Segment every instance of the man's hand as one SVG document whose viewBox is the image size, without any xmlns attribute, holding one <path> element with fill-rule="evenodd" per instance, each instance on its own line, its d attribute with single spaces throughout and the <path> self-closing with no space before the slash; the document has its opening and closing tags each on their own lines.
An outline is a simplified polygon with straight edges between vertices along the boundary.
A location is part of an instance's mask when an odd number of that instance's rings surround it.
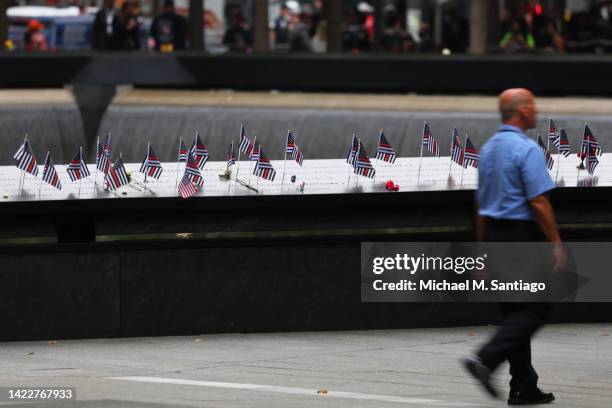
<svg viewBox="0 0 612 408">
<path fill-rule="evenodd" d="M 559 242 L 554 244 L 553 251 L 554 264 L 553 269 L 553 273 L 558 273 L 566 266 L 567 256 L 563 244 Z"/>
</svg>

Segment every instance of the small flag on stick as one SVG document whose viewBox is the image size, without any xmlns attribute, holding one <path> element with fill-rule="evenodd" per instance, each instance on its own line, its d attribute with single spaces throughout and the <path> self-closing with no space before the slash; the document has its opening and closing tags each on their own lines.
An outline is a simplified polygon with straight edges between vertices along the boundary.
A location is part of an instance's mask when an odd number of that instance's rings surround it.
<svg viewBox="0 0 612 408">
<path fill-rule="evenodd" d="M 466 137 L 466 142 L 464 156 L 463 164 L 464 168 L 471 166 L 478 169 L 479 160 L 480 156 L 475 147 L 471 141 L 469 137 Z"/>
<path fill-rule="evenodd" d="M 180 138 L 179 145 L 178 161 L 179 163 L 184 162 L 188 161 L 187 160 L 188 153 L 187 148 L 182 138 Z"/>
<path fill-rule="evenodd" d="M 129 184 L 129 178 L 121 157 L 110 167 L 109 171 L 105 177 L 105 181 L 109 190 L 114 191 L 119 188 L 128 184 Z"/>
<path fill-rule="evenodd" d="M 374 178 L 375 170 L 372 164 L 362 143 L 359 140 L 358 152 L 354 167 L 354 171 L 356 174 L 370 178 Z"/>
<path fill-rule="evenodd" d="M 38 171 L 37 162 L 35 157 L 32 151 L 30 143 L 27 137 L 14 156 L 14 159 L 17 161 L 16 166 L 20 169 L 34 176 L 38 176 Z"/>
<path fill-rule="evenodd" d="M 463 148 L 459 139 L 458 131 L 455 127 L 453 130 L 451 149 L 451 159 L 456 163 L 462 166 L 463 164 Z"/>
<path fill-rule="evenodd" d="M 384 161 L 390 163 L 394 163 L 396 159 L 396 154 L 394 150 L 387 139 L 383 131 L 381 129 L 379 136 L 379 143 L 377 149 L 376 159 Z"/>
<path fill-rule="evenodd" d="M 190 150 L 190 154 L 194 156 L 196 162 L 200 170 L 202 170 L 208 160 L 209 156 L 208 151 L 206 147 L 200 138 L 199 133 L 196 132 L 195 139 Z"/>
<path fill-rule="evenodd" d="M 241 125 L 240 134 L 239 152 L 250 158 L 253 150 L 253 143 L 248 137 L 244 125 Z"/>
<path fill-rule="evenodd" d="M 559 153 L 564 155 L 565 157 L 569 157 L 571 154 L 571 149 L 567 135 L 565 129 L 561 129 L 558 130 L 556 138 L 553 141 L 554 146 L 556 147 Z"/>
<path fill-rule="evenodd" d="M 70 177 L 71 181 L 75 181 L 90 176 L 89 170 L 84 158 L 83 153 L 82 147 L 80 147 L 79 151 L 73 158 L 69 164 L 67 168 L 67 172 Z"/>
<path fill-rule="evenodd" d="M 539 147 L 542 151 L 545 157 L 546 162 L 548 170 L 552 170 L 554 163 L 552 156 L 546 147 L 547 146 L 543 144 L 543 142 L 538 134 L 537 142 Z"/>
<path fill-rule="evenodd" d="M 227 168 L 231 167 L 231 166 L 236 164 L 236 159 L 233 141 L 229 146 L 228 151 L 227 164 Z"/>
<path fill-rule="evenodd" d="M 422 137 L 422 145 L 426 147 L 428 151 L 437 157 L 440 157 L 440 150 L 436 141 L 433 137 L 430 131 L 429 125 L 426 122 L 424 125 Z"/>
<path fill-rule="evenodd" d="M 51 157 L 50 151 L 48 151 L 44 164 L 43 170 L 42 179 L 49 184 L 58 189 L 61 190 L 62 186 L 55 168 L 52 162 Z"/>
<path fill-rule="evenodd" d="M 193 183 L 186 172 L 180 182 L 178 186 L 178 191 L 180 196 L 185 199 L 190 197 L 194 195 L 198 190 L 198 186 L 194 182 Z"/>
<path fill-rule="evenodd" d="M 263 149 L 261 147 L 257 146 L 259 158 L 256 165 L 254 170 L 253 175 L 270 181 L 274 181 L 276 174 L 276 172 L 273 167 L 270 161 L 264 153 Z"/>
</svg>

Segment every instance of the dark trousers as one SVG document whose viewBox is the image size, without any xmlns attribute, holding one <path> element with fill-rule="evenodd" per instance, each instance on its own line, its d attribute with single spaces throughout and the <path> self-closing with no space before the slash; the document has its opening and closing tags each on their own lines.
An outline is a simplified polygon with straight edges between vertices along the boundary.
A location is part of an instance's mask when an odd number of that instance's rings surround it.
<svg viewBox="0 0 612 408">
<path fill-rule="evenodd" d="M 543 303 L 499 303 L 503 318 L 495 334 L 490 341 L 481 348 L 477 355 L 485 365 L 493 372 L 503 361 L 508 360 L 510 367 L 511 380 L 510 385 L 511 390 L 530 391 L 537 387 L 538 376 L 531 363 L 531 336 L 546 322 L 550 309 L 550 305 Z M 485 240 L 492 242 L 540 242 L 545 239 L 535 222 L 487 220 L 486 227 Z"/>
</svg>

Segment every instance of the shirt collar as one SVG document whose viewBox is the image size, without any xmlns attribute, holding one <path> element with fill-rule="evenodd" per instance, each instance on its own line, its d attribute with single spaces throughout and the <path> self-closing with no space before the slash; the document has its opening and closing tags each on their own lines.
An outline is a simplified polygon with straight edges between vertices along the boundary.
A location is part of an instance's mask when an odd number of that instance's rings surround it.
<svg viewBox="0 0 612 408">
<path fill-rule="evenodd" d="M 519 128 L 511 125 L 504 124 L 500 126 L 499 131 L 509 131 L 521 134 L 521 135 L 525 135 L 523 131 Z"/>
</svg>

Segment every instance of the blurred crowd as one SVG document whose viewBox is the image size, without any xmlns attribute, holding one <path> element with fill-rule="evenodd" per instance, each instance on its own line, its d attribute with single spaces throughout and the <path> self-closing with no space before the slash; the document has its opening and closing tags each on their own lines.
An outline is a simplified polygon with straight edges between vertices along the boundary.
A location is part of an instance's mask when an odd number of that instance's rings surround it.
<svg viewBox="0 0 612 408">
<path fill-rule="evenodd" d="M 139 2 L 135 0 L 125 0 L 118 10 L 115 6 L 115 0 L 105 0 L 103 5 L 95 16 L 92 32 L 92 48 L 99 50 L 138 50 L 142 48 L 141 39 L 142 14 L 139 6 Z M 160 13 L 152 22 L 148 38 L 147 48 L 170 52 L 170 51 L 185 50 L 189 32 L 186 19 L 175 12 L 175 5 L 173 0 L 164 0 Z"/>
<path fill-rule="evenodd" d="M 294 52 L 327 52 L 327 23 L 322 17 L 323 0 L 314 0 L 307 3 L 301 3 L 297 1 L 288 1 L 281 4 L 279 14 L 270 26 L 270 41 L 272 50 Z M 421 23 L 417 37 L 408 33 L 405 15 L 400 14 L 396 5 L 388 3 L 384 8 L 384 27 L 377 50 L 397 53 L 408 52 L 435 52 L 435 46 L 430 25 L 426 22 Z M 354 52 L 370 51 L 376 48 L 375 39 L 374 7 L 367 2 L 363 1 L 343 8 L 342 44 L 344 50 Z M 252 45 L 252 32 L 239 7 L 232 12 L 224 40 L 224 44 L 232 51 L 249 50 Z"/>
<path fill-rule="evenodd" d="M 419 14 L 419 18 L 413 20 L 407 15 L 406 1 L 386 0 L 382 9 L 382 27 L 376 27 L 374 1 L 343 0 L 341 31 L 342 35 L 342 50 L 354 53 L 376 51 L 391 53 L 463 53 L 468 51 L 470 39 L 469 1 L 458 0 L 439 3 L 442 11 L 438 17 Z M 490 52 L 522 53 L 527 52 L 552 53 L 599 53 L 612 52 L 612 1 L 583 0 L 584 7 L 577 9 L 564 8 L 560 2 L 553 0 L 507 0 L 501 3 L 498 27 L 499 38 L 490 44 Z M 190 37 L 187 19 L 176 11 L 174 0 L 159 0 L 161 5 L 158 14 L 144 24 L 140 0 L 102 0 L 103 4 L 96 13 L 91 32 L 91 48 L 98 50 L 132 50 L 147 49 L 169 52 L 187 49 Z M 323 15 L 323 0 L 270 1 L 270 9 L 275 8 L 269 22 L 269 45 L 273 52 L 326 52 L 328 27 Z M 223 22 L 217 24 L 220 28 L 219 40 L 228 52 L 251 52 L 253 45 L 253 20 L 250 2 L 225 2 Z M 40 21 L 30 20 L 23 35 L 23 49 L 27 51 L 48 51 L 44 32 L 44 26 Z M 83 6 L 84 0 L 65 0 Z M 434 28 L 434 21 L 441 25 Z"/>
<path fill-rule="evenodd" d="M 586 3 L 585 7 L 575 11 L 546 10 L 537 2 L 534 7 L 530 3 L 514 9 L 503 8 L 500 17 L 502 35 L 499 44 L 500 49 L 507 52 L 601 53 L 612 51 L 612 1 L 592 1 Z"/>
</svg>

